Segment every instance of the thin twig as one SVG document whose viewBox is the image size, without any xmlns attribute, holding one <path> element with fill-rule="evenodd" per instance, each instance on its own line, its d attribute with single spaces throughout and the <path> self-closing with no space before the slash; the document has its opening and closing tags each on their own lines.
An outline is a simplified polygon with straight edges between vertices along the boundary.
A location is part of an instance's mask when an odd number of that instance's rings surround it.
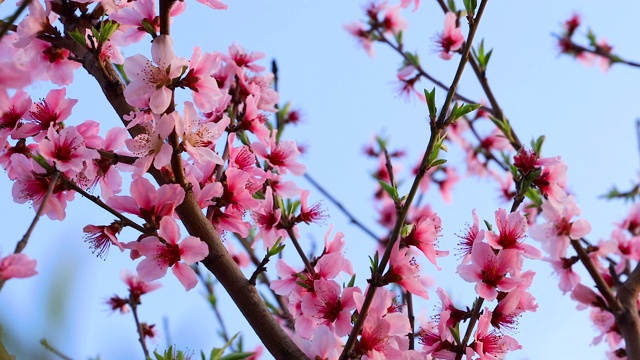
<svg viewBox="0 0 640 360">
<path fill-rule="evenodd" d="M 302 176 L 308 181 L 321 193 L 341 211 L 349 220 L 354 225 L 359 228 L 373 239 L 379 242 L 380 241 L 380 237 L 376 235 L 373 231 L 368 228 L 351 213 L 338 199 L 333 196 L 318 182 L 310 175 L 306 173 Z"/>
<path fill-rule="evenodd" d="M 358 335 L 363 326 L 377 288 L 383 284 L 378 283 L 382 276 L 389 262 L 392 250 L 398 239 L 409 209 L 417 192 L 419 185 L 429 168 L 429 160 L 434 149 L 436 141 L 441 137 L 444 130 L 448 124 L 446 121 L 448 109 L 451 105 L 456 92 L 456 89 L 467 62 L 475 33 L 487 2 L 487 0 L 482 0 L 475 19 L 469 17 L 470 24 L 467 39 L 459 65 L 451 85 L 448 89 L 447 96 L 443 105 L 440 110 L 440 115 L 437 121 L 431 121 L 431 135 L 417 174 L 400 213 L 397 219 L 384 254 L 378 265 L 378 273 L 372 274 L 372 278 L 366 294 L 357 319 L 341 354 L 339 359 L 344 360 L 349 359 L 349 354 L 354 346 Z"/>
<path fill-rule="evenodd" d="M 18 27 L 14 24 L 17 19 L 26 8 L 30 4 L 31 0 L 24 0 L 16 10 L 12 16 L 5 21 L 0 22 L 1 26 L 0 31 L 0 40 L 9 30 L 16 31 Z"/>
<path fill-rule="evenodd" d="M 145 357 L 145 358 L 149 358 L 149 352 L 146 345 L 146 340 L 142 323 L 139 322 L 139 320 L 137 312 L 137 305 L 138 305 L 134 300 L 133 302 L 130 296 L 129 306 L 130 304 L 131 309 L 134 319 L 139 336 L 139 341 L 142 347 Z"/>
</svg>

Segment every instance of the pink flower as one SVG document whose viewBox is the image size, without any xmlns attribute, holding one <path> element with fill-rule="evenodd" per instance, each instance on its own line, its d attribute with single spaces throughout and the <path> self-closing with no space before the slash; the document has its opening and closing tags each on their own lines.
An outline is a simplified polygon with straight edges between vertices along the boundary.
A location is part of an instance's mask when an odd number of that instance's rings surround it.
<svg viewBox="0 0 640 360">
<path fill-rule="evenodd" d="M 43 101 L 39 103 L 33 103 L 30 111 L 26 118 L 33 121 L 28 123 L 17 130 L 16 137 L 26 138 L 33 135 L 37 142 L 43 138 L 50 127 L 58 128 L 60 123 L 67 119 L 71 114 L 71 110 L 78 100 L 74 99 L 65 99 L 66 92 L 65 88 L 50 90 Z"/>
<path fill-rule="evenodd" d="M 174 129 L 176 121 L 177 113 L 173 112 L 169 114 L 164 114 L 151 124 L 146 127 L 147 132 L 141 133 L 134 138 L 125 140 L 126 147 L 136 156 L 140 158 L 133 164 L 136 168 L 134 175 L 139 177 L 146 172 L 150 167 L 152 163 L 156 169 L 160 169 L 164 166 L 169 164 L 173 150 L 172 146 L 164 141 Z"/>
<path fill-rule="evenodd" d="M 547 159 L 548 161 L 543 164 L 544 165 L 542 172 L 534 182 L 534 183 L 539 189 L 542 195 L 550 199 L 557 201 L 561 201 L 566 195 L 565 189 L 566 187 L 566 177 L 567 167 L 566 163 L 558 158 L 553 159 Z"/>
<path fill-rule="evenodd" d="M 23 89 L 19 90 L 10 98 L 3 93 L 0 93 L 0 148 L 4 148 L 8 137 L 13 135 L 13 134 L 18 127 L 22 125 L 21 119 L 26 115 L 31 106 L 32 101 L 28 94 Z"/>
<path fill-rule="evenodd" d="M 279 238 L 284 239 L 288 237 L 286 230 L 280 227 L 279 224 L 281 216 L 281 209 L 274 209 L 273 193 L 271 187 L 267 187 L 265 194 L 265 198 L 262 202 L 260 208 L 252 213 L 254 221 L 258 227 L 259 233 L 255 236 L 255 240 L 262 238 L 265 248 L 271 248 Z"/>
<path fill-rule="evenodd" d="M 115 4 L 117 1 L 103 1 L 102 2 L 109 13 L 110 19 L 117 22 L 121 25 L 111 38 L 120 46 L 124 46 L 141 41 L 148 33 L 143 24 L 145 22 L 152 27 L 156 34 L 159 30 L 159 18 L 157 17 L 156 2 L 152 0 L 140 0 L 132 2 L 123 2 L 127 5 Z M 172 9 L 172 16 L 174 12 L 175 5 Z"/>
<path fill-rule="evenodd" d="M 480 230 L 479 225 L 479 221 L 478 217 L 476 213 L 476 209 L 472 209 L 473 224 L 468 227 L 466 233 L 463 235 L 458 235 L 461 240 L 459 244 L 459 248 L 461 252 L 461 254 L 464 258 L 463 263 L 466 263 L 470 258 L 472 252 L 473 246 L 476 241 L 482 241 L 485 236 L 485 230 Z"/>
<path fill-rule="evenodd" d="M 162 285 L 158 282 L 147 282 L 143 280 L 137 275 L 132 273 L 127 270 L 123 270 L 121 274 L 121 279 L 127 284 L 129 292 L 129 299 L 135 303 L 140 303 L 140 297 L 145 294 L 158 289 Z"/>
<path fill-rule="evenodd" d="M 502 335 L 495 330 L 490 328 L 491 323 L 492 313 L 488 308 L 485 308 L 484 312 L 480 317 L 474 337 L 475 341 L 471 345 L 475 352 L 480 356 L 480 360 L 495 360 L 502 359 L 510 351 L 521 349 L 523 347 L 513 338 L 506 335 Z"/>
<path fill-rule="evenodd" d="M 152 111 L 157 114 L 162 114 L 170 105 L 172 98 L 172 90 L 166 86 L 171 85 L 173 80 L 181 75 L 184 68 L 188 66 L 187 60 L 176 57 L 173 51 L 173 43 L 171 37 L 167 35 L 159 35 L 153 42 L 151 51 L 152 55 L 153 63 L 142 55 L 135 55 L 126 59 L 124 63 L 124 68 L 131 81 L 124 92 L 125 97 L 128 103 L 139 108 L 150 107 Z"/>
<path fill-rule="evenodd" d="M 242 47 L 236 44 L 232 44 L 228 49 L 229 53 L 226 60 L 230 64 L 235 65 L 236 75 L 240 76 L 244 76 L 243 69 L 246 68 L 254 72 L 258 73 L 263 71 L 266 69 L 264 67 L 256 64 L 254 62 L 261 59 L 265 57 L 265 54 L 260 52 L 255 52 L 249 53 Z"/>
<path fill-rule="evenodd" d="M 220 54 L 206 53 L 202 54 L 200 47 L 195 47 L 192 57 L 189 63 L 189 69 L 182 82 L 186 83 L 187 87 L 192 90 L 192 95 L 196 106 L 203 112 L 212 112 L 217 106 L 219 101 L 223 95 L 219 88 L 216 79 L 211 75 L 220 69 Z"/>
<path fill-rule="evenodd" d="M 51 7 L 49 2 L 46 2 L 47 7 L 45 10 L 40 1 L 31 1 L 28 6 L 29 10 L 29 14 L 19 23 L 17 28 L 18 40 L 13 44 L 19 48 L 23 48 L 27 46 L 41 33 L 45 31 L 53 30 L 51 24 L 57 20 L 57 14 L 51 12 Z"/>
<path fill-rule="evenodd" d="M 137 270 L 141 279 L 145 281 L 152 281 L 163 277 L 169 267 L 187 291 L 195 287 L 198 281 L 195 273 L 189 265 L 193 264 L 205 258 L 209 252 L 208 246 L 197 237 L 189 236 L 179 243 L 180 235 L 180 231 L 176 222 L 170 217 L 164 217 L 160 220 L 159 237 L 153 236 L 146 237 L 138 243 L 134 244 L 137 251 L 146 258 L 137 265 Z"/>
<path fill-rule="evenodd" d="M 131 196 L 113 196 L 106 201 L 109 205 L 117 210 L 126 212 L 137 215 L 145 220 L 147 224 L 157 227 L 163 217 L 174 215 L 175 208 L 182 203 L 185 195 L 184 189 L 178 184 L 165 184 L 157 188 L 148 180 L 142 176 L 133 180 L 131 187 Z"/>
<path fill-rule="evenodd" d="M 383 28 L 385 32 L 390 32 L 393 34 L 397 34 L 406 29 L 407 27 L 407 21 L 400 16 L 400 6 L 396 6 L 387 7 L 385 14 L 382 24 Z"/>
<path fill-rule="evenodd" d="M 356 23 L 348 24 L 344 25 L 343 27 L 348 33 L 357 38 L 360 45 L 367 53 L 370 57 L 374 57 L 373 44 L 373 40 L 371 35 L 366 29 L 364 24 L 360 22 L 354 22 Z"/>
<path fill-rule="evenodd" d="M 108 253 L 111 244 L 116 245 L 122 253 L 125 247 L 118 241 L 116 235 L 123 229 L 123 224 L 115 220 L 110 226 L 102 226 L 88 225 L 83 228 L 83 232 L 86 233 L 85 238 L 85 242 L 89 243 L 93 254 L 97 254 L 98 257 L 105 258 Z"/>
<path fill-rule="evenodd" d="M 26 278 L 38 274 L 35 269 L 37 260 L 31 259 L 25 254 L 19 253 L 17 254 L 11 254 L 5 257 L 0 260 L 0 279 L 5 280 L 16 278 Z"/>
<path fill-rule="evenodd" d="M 222 1 L 216 0 L 196 0 L 199 2 L 213 9 L 220 10 L 224 10 L 228 9 L 228 5 L 224 4 Z"/>
<path fill-rule="evenodd" d="M 440 57 L 445 60 L 451 59 L 453 55 L 451 53 L 460 49 L 465 41 L 465 38 L 460 28 L 456 26 L 457 17 L 455 13 L 451 12 L 447 12 L 445 19 L 444 29 L 442 33 L 438 35 L 437 44 L 440 51 Z"/>
<path fill-rule="evenodd" d="M 439 236 L 441 235 L 441 219 L 435 214 L 431 214 L 431 215 L 420 218 L 413 226 L 412 230 L 407 237 L 403 237 L 402 241 L 409 246 L 414 246 L 424 253 L 428 260 L 439 270 L 441 270 L 436 261 L 437 258 L 447 256 L 449 252 L 447 251 L 436 250 L 435 245 Z"/>
<path fill-rule="evenodd" d="M 565 294 L 570 291 L 571 291 L 578 285 L 580 281 L 580 277 L 578 273 L 574 272 L 572 266 L 577 262 L 577 258 L 545 258 L 544 260 L 549 262 L 552 266 L 553 270 L 558 274 L 560 278 L 558 286 L 561 291 Z"/>
<path fill-rule="evenodd" d="M 314 281 L 313 286 L 314 292 L 309 292 L 304 294 L 301 300 L 301 308 L 303 316 L 311 320 L 312 327 L 302 328 L 296 326 L 296 330 L 302 333 L 311 334 L 315 327 L 319 325 L 327 326 L 334 331 L 337 336 L 344 336 L 348 334 L 352 328 L 351 319 L 351 312 L 356 308 L 356 304 L 353 298 L 353 292 L 360 292 L 360 288 L 348 287 L 341 292 L 340 286 L 337 282 L 321 278 Z"/>
<path fill-rule="evenodd" d="M 396 243 L 392 250 L 389 264 L 390 264 L 388 271 L 385 273 L 384 278 L 386 283 L 397 283 L 410 292 L 418 296 L 428 299 L 428 293 L 426 288 L 432 284 L 432 280 L 420 274 L 420 268 L 415 258 L 408 255 L 409 248 L 399 249 L 399 243 Z"/>
<path fill-rule="evenodd" d="M 302 341 L 301 347 L 307 355 L 312 359 L 333 360 L 339 359 L 341 343 L 340 340 L 330 328 L 326 326 L 319 326 L 309 335 L 313 336 L 309 339 L 306 339 Z"/>
<path fill-rule="evenodd" d="M 300 196 L 300 208 L 301 206 L 300 214 L 293 220 L 297 223 L 300 222 L 304 222 L 307 224 L 320 222 L 328 218 L 322 208 L 321 203 L 316 203 L 310 206 L 308 204 L 308 197 L 311 191 L 303 190 Z"/>
<path fill-rule="evenodd" d="M 41 77 L 48 80 L 57 85 L 67 85 L 71 84 L 73 80 L 74 70 L 79 68 L 82 64 L 78 62 L 70 60 L 71 51 L 52 45 L 48 42 L 37 39 L 34 39 L 31 44 L 26 50 L 31 58 L 29 66 L 35 69 L 38 68 L 42 70 Z"/>
<path fill-rule="evenodd" d="M 10 157 L 14 183 L 12 189 L 12 193 L 14 201 L 21 204 L 30 200 L 36 212 L 41 205 L 50 185 L 50 177 L 42 167 L 36 163 L 33 159 L 29 159 L 21 154 L 14 154 Z M 44 205 L 43 213 L 53 220 L 64 220 L 66 204 L 68 200 L 72 200 L 74 196 L 74 192 L 58 191 L 54 190 Z"/>
<path fill-rule="evenodd" d="M 184 119 L 178 114 L 174 115 L 176 131 L 181 138 L 186 151 L 197 163 L 212 162 L 219 165 L 225 164 L 220 156 L 214 152 L 216 142 L 224 132 L 230 121 L 229 116 L 224 116 L 223 119 L 216 123 L 204 121 L 199 116 L 192 102 L 185 102 L 184 113 Z"/>
<path fill-rule="evenodd" d="M 415 12 L 419 7 L 420 5 L 420 1 L 422 0 L 401 0 L 400 5 L 402 8 L 406 8 L 413 2 L 415 3 L 413 11 Z"/>
<path fill-rule="evenodd" d="M 55 168 L 60 171 L 71 177 L 83 170 L 85 163 L 101 157 L 96 150 L 88 149 L 84 146 L 84 140 L 75 127 L 72 126 L 63 128 L 59 133 L 52 127 L 48 128 L 47 139 L 43 139 L 39 144 L 39 148 L 40 152 L 44 158 L 53 163 Z"/>
<path fill-rule="evenodd" d="M 532 238 L 542 242 L 542 248 L 546 252 L 554 259 L 566 257 L 566 251 L 570 244 L 570 240 L 577 240 L 586 235 L 591 231 L 591 226 L 586 220 L 582 219 L 572 221 L 573 217 L 579 215 L 580 211 L 572 196 L 568 195 L 563 197 L 562 201 L 558 202 L 549 200 L 542 203 L 542 216 L 546 221 L 545 223 L 533 225 L 530 229 L 530 234 Z"/>
<path fill-rule="evenodd" d="M 527 219 L 518 211 L 507 214 L 504 209 L 498 209 L 495 214 L 496 223 L 499 233 L 499 235 L 491 231 L 485 233 L 488 242 L 494 249 L 515 249 L 523 255 L 532 259 L 538 259 L 542 258 L 541 251 L 531 245 L 523 243 L 527 230 Z"/>
<path fill-rule="evenodd" d="M 495 300 L 498 294 L 498 290 L 505 292 L 515 289 L 520 280 L 513 277 L 507 277 L 508 273 L 514 274 L 518 272 L 518 252 L 510 249 L 500 251 L 497 255 L 489 244 L 478 241 L 474 243 L 471 255 L 471 263 L 459 265 L 457 271 L 462 278 L 468 282 L 476 282 L 476 291 L 478 295 L 489 301 Z"/>
</svg>

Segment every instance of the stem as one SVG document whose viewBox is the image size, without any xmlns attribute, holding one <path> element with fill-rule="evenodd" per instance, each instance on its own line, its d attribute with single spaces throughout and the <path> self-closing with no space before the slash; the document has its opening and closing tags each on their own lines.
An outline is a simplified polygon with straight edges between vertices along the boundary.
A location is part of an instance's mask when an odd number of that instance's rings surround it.
<svg viewBox="0 0 640 360">
<path fill-rule="evenodd" d="M 609 307 L 614 314 L 622 310 L 622 306 L 598 271 L 587 253 L 578 240 L 571 239 L 570 243 L 576 252 L 579 258 L 594 281 L 597 288 L 606 301 Z"/>
<path fill-rule="evenodd" d="M 129 304 L 131 308 L 134 319 L 139 336 L 139 341 L 142 347 L 145 357 L 145 358 L 149 358 L 149 353 L 147 348 L 143 329 L 142 325 L 139 321 L 138 315 L 137 312 L 137 304 L 133 301 L 130 299 Z"/>
<path fill-rule="evenodd" d="M 461 360 L 463 355 L 465 354 L 465 349 L 473 331 L 476 322 L 479 318 L 482 307 L 483 301 L 484 303 L 484 298 L 478 297 L 475 302 L 471 317 L 464 337 L 460 345 L 461 347 L 460 351 L 456 355 L 456 360 Z"/>
<path fill-rule="evenodd" d="M 419 64 L 414 64 L 408 56 L 404 53 L 400 47 L 392 43 L 383 33 L 378 30 L 376 34 L 379 39 L 383 42 L 387 44 L 394 50 L 401 55 L 405 62 L 413 65 L 418 73 L 419 74 L 433 83 L 437 86 L 446 91 L 450 91 L 450 88 L 440 81 L 436 79 L 425 71 Z M 454 98 L 467 103 L 474 104 L 480 102 L 473 101 L 469 98 L 454 92 Z M 483 106 L 482 109 L 488 112 L 493 114 L 493 109 Z"/>
<path fill-rule="evenodd" d="M 48 188 L 37 211 L 35 216 L 25 234 L 22 238 L 16 245 L 14 252 L 14 254 L 21 253 L 26 246 L 31 235 L 37 223 L 43 212 L 47 202 L 51 195 L 57 183 L 60 173 L 56 170 L 51 177 Z"/>
<path fill-rule="evenodd" d="M 277 359 L 306 359 L 307 357 L 283 330 L 280 325 L 273 317 L 255 288 L 249 284 L 247 280 L 225 248 L 215 228 L 204 216 L 192 191 L 188 190 L 182 204 L 176 209 L 177 213 L 190 235 L 198 237 L 209 246 L 209 254 L 202 262 L 214 275 L 220 282 L 271 354 Z M 109 63 L 103 63 L 85 46 L 79 44 L 69 38 L 49 38 L 41 36 L 39 38 L 60 47 L 71 51 L 77 58 L 90 75 L 94 77 L 100 86 L 105 96 L 125 125 L 128 124 L 124 117 L 137 109 L 127 103 L 123 94 L 125 86 L 114 67 Z M 76 17 L 67 21 L 65 32 L 72 31 L 82 22 Z M 165 183 L 166 179 L 159 172 L 152 169 L 151 173 L 160 184 Z M 133 138 L 144 130 L 139 127 L 134 127 L 128 131 Z"/>
<path fill-rule="evenodd" d="M 30 4 L 31 0 L 24 0 L 12 15 L 6 21 L 1 22 L 2 27 L 0 29 L 0 39 L 10 30 L 15 31 L 18 29 L 14 24 L 17 19 L 20 15 L 27 7 Z"/>
<path fill-rule="evenodd" d="M 474 36 L 481 17 L 486 6 L 487 0 L 482 0 L 476 18 L 470 20 L 469 32 L 461 60 L 451 85 L 448 89 L 447 97 L 440 111 L 440 115 L 437 121 L 431 121 L 431 135 L 417 174 L 405 201 L 404 205 L 399 213 L 393 230 L 383 256 L 379 263 L 377 273 L 372 274 L 372 280 L 367 290 L 364 301 L 357 319 L 341 354 L 339 359 L 344 360 L 348 359 L 350 353 L 357 339 L 358 334 L 362 328 L 377 289 L 380 285 L 377 280 L 382 277 L 390 258 L 391 252 L 397 241 L 410 207 L 419 187 L 421 181 L 429 168 L 428 163 L 435 146 L 437 139 L 441 137 L 444 130 L 448 124 L 446 121 L 448 110 L 456 92 L 456 89 L 469 56 L 470 51 Z"/>
<path fill-rule="evenodd" d="M 292 226 L 287 226 L 286 230 L 291 240 L 299 255 L 305 266 L 305 268 L 310 275 L 311 276 L 315 275 L 315 271 L 309 260 L 300 245 L 293 231 Z"/>
<path fill-rule="evenodd" d="M 414 331 L 415 327 L 415 319 L 412 295 L 410 292 L 403 292 L 407 306 L 407 313 L 410 325 L 411 330 L 408 336 L 409 338 L 409 350 L 415 350 L 415 335 Z"/>
<path fill-rule="evenodd" d="M 98 197 L 90 194 L 76 184 L 65 176 L 63 174 L 62 179 L 65 183 L 65 185 L 69 187 L 73 190 L 81 194 L 81 195 L 118 218 L 121 221 L 128 226 L 133 228 L 143 233 L 147 233 L 148 230 L 143 227 L 122 214 L 105 203 Z"/>
<path fill-rule="evenodd" d="M 312 177 L 307 172 L 302 176 L 308 181 L 321 193 L 341 211 L 350 221 L 350 222 L 363 231 L 373 239 L 379 242 L 380 238 L 371 230 L 364 225 L 363 223 L 356 219 L 354 215 L 338 200 L 333 196 Z"/>
</svg>

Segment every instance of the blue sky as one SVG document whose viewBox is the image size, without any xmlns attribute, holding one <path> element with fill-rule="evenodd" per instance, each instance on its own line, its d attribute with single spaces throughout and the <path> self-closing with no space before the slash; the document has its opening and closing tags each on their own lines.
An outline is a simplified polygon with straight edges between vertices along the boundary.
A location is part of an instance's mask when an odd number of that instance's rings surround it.
<svg viewBox="0 0 640 360">
<path fill-rule="evenodd" d="M 233 42 L 268 55 L 262 63 L 267 67 L 272 57 L 279 62 L 281 100 L 290 101 L 303 112 L 303 124 L 285 134 L 307 145 L 308 153 L 302 158 L 311 174 L 374 231 L 381 233 L 371 201 L 375 185 L 369 175 L 377 164 L 363 157 L 362 148 L 374 134 L 385 133 L 391 148 L 406 148 L 411 160 L 404 165 L 405 171 L 418 161 L 429 137 L 425 106 L 417 101 L 407 102 L 396 95 L 394 79 L 401 60 L 389 49 L 376 44 L 374 59 L 369 58 L 341 26 L 364 17 L 359 2 L 325 1 L 228 1 L 228 11 L 213 11 L 191 1 L 185 13 L 175 20 L 172 31 L 178 55 L 188 58 L 196 44 L 205 51 L 224 50 Z M 604 75 L 597 67 L 589 68 L 559 54 L 551 33 L 560 31 L 560 24 L 575 11 L 583 15 L 583 22 L 608 39 L 617 54 L 630 59 L 640 59 L 640 51 L 629 28 L 637 16 L 629 2 L 574 1 L 554 2 L 490 1 L 476 38 L 494 50 L 488 72 L 489 81 L 504 111 L 524 143 L 542 134 L 547 135 L 543 156 L 562 156 L 569 166 L 568 183 L 593 230 L 588 237 L 594 241 L 610 235 L 613 222 L 621 221 L 630 205 L 598 199 L 614 183 L 623 188 L 637 179 L 638 156 L 634 125 L 637 116 L 636 70 L 617 65 Z M 105 262 L 93 256 L 82 241 L 82 226 L 111 222 L 111 217 L 79 197 L 69 206 L 64 223 L 41 219 L 25 252 L 38 260 L 38 277 L 9 281 L 0 294 L 0 317 L 6 345 L 12 348 L 10 336 L 18 338 L 24 348 L 38 348 L 39 339 L 44 337 L 75 359 L 99 355 L 105 360 L 141 355 L 131 317 L 110 313 L 103 301 L 115 293 L 124 294 L 125 288 L 119 279 L 121 268 L 136 269 L 127 256 L 113 249 Z M 516 336 L 525 349 L 509 355 L 509 359 L 569 358 L 603 359 L 605 350 L 588 346 L 596 333 L 588 319 L 588 313 L 575 310 L 575 303 L 561 293 L 547 263 L 526 263 L 538 273 L 531 290 L 540 305 L 537 313 L 523 315 Z M 162 329 L 157 348 L 165 348 L 165 334 L 181 349 L 208 350 L 223 343 L 216 336 L 217 324 L 199 286 L 187 294 L 173 276 L 165 277 L 162 288 L 144 297 L 140 317 Z M 471 221 L 471 210 L 476 207 L 479 217 L 493 222 L 493 214 L 500 204 L 496 185 L 486 179 L 466 178 L 453 191 L 453 204 L 447 205 L 434 193 L 427 198 L 444 221 L 440 247 L 452 250 L 466 223 Z M 424 68 L 446 84 L 452 80 L 458 58 L 446 63 L 438 58 L 431 41 L 442 28 L 443 18 L 437 3 L 424 0 L 418 12 L 405 11 L 410 26 L 405 35 L 407 49 L 419 50 Z M 364 288 L 369 253 L 375 248 L 371 240 L 348 222 L 330 202 L 324 201 L 331 217 L 325 226 L 313 226 L 301 229 L 304 238 L 321 242 L 329 224 L 346 235 L 348 256 L 359 270 L 358 284 Z M 72 118 L 79 122 L 88 118 L 115 125 L 117 118 L 93 81 L 82 68 L 76 72 L 77 84 L 68 87 L 68 97 L 79 99 Z M 0 222 L 5 228 L 0 243 L 4 254 L 12 250 L 33 217 L 33 209 L 12 202 L 10 181 L 0 177 Z M 432 266 L 424 266 L 462 307 L 472 304 L 474 285 L 463 282 L 453 273 L 457 264 L 453 257 L 439 262 L 443 269 L 439 274 Z M 243 331 L 247 344 L 256 344 L 256 338 L 231 305 L 224 308 L 230 332 Z M 472 99 L 484 99 L 471 71 L 465 71 L 459 90 Z M 42 97 L 48 88 L 43 83 L 34 86 L 32 98 Z M 457 151 L 445 155 L 451 164 L 464 165 Z M 435 302 L 422 305 L 428 317 L 434 312 Z M 0 13 L 6 14 L 11 3 L 6 1 Z M 323 197 L 313 190 L 312 201 Z M 168 329 L 163 329 L 163 318 L 167 317 Z M 125 57 L 133 55 L 133 50 L 124 50 Z M 299 185 L 311 188 L 302 178 Z M 434 85 L 422 82 L 424 89 Z M 438 92 L 439 103 L 445 94 Z"/>
</svg>

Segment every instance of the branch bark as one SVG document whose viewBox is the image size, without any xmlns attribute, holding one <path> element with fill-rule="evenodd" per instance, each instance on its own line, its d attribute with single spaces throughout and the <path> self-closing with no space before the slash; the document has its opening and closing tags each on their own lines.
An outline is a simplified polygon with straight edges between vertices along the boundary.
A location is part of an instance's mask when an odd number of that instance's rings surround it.
<svg viewBox="0 0 640 360">
<path fill-rule="evenodd" d="M 214 227 L 206 218 L 192 192 L 187 189 L 185 199 L 176 211 L 190 235 L 198 237 L 208 245 L 210 253 L 202 262 L 208 270 L 212 272 L 224 287 L 270 353 L 277 359 L 308 359 L 305 355 L 284 331 L 269 311 L 254 286 L 251 285 L 227 251 Z M 100 86 L 105 96 L 122 121 L 126 124 L 125 116 L 129 114 L 136 109 L 127 103 L 123 94 L 125 87 L 117 72 L 111 64 L 101 62 L 95 54 L 87 48 L 68 38 L 56 38 L 44 37 L 43 39 L 63 48 L 70 50 L 81 63 L 88 73 L 94 77 Z M 167 182 L 157 170 L 153 175 L 160 184 Z M 134 137 L 142 131 L 135 127 L 129 130 L 130 135 Z"/>
</svg>

